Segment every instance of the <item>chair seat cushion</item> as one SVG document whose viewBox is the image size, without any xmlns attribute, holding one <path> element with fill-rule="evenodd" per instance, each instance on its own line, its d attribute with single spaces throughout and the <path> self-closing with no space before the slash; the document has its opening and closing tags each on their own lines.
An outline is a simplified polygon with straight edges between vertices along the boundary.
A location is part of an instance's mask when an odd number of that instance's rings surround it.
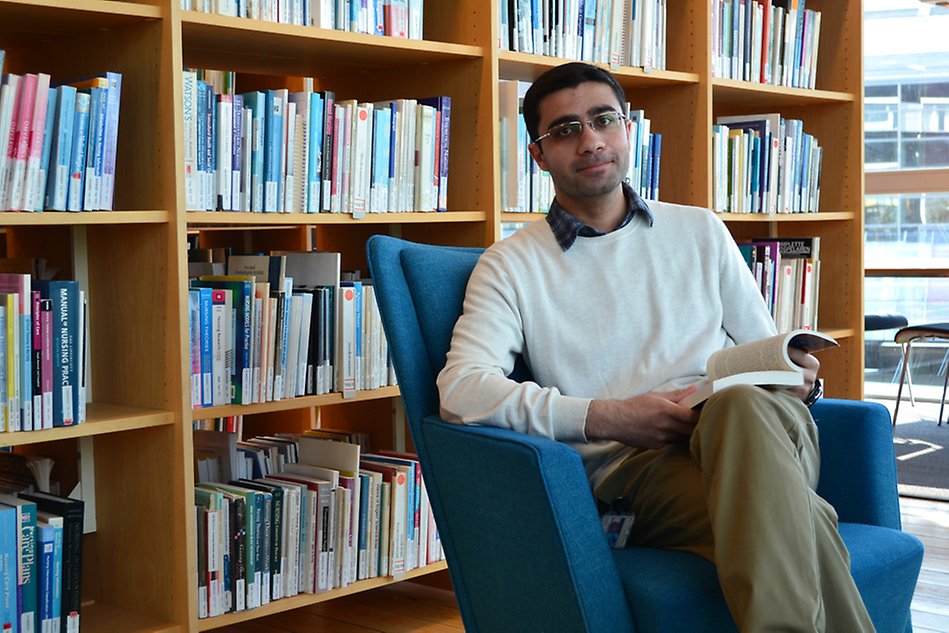
<svg viewBox="0 0 949 633">
<path fill-rule="evenodd" d="M 630 548 L 612 551 L 614 556 L 632 612 L 637 631 L 658 632 L 679 631 L 732 632 L 738 631 L 727 609 L 713 564 L 695 555 L 676 551 L 645 548 Z M 904 631 L 906 617 L 922 558 L 922 544 L 913 536 L 896 530 L 875 526 L 841 523 L 840 532 L 851 556 L 851 570 L 878 633 L 896 633 Z"/>
</svg>

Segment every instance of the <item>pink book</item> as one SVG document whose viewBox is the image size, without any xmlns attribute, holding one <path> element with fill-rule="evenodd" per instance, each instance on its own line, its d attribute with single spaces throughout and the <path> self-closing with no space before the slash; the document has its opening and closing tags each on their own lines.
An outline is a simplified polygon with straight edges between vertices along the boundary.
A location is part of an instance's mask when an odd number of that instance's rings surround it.
<svg viewBox="0 0 949 633">
<path fill-rule="evenodd" d="M 41 177 L 43 146 L 47 106 L 50 83 L 50 76 L 45 73 L 38 73 L 37 79 L 34 103 L 32 110 L 32 121 L 30 126 L 29 143 L 23 199 L 19 210 L 32 210 L 41 207 L 42 197 L 38 191 L 39 181 Z"/>
<path fill-rule="evenodd" d="M 52 350 L 52 302 L 48 299 L 42 299 L 40 303 L 40 319 L 42 343 L 41 372 L 42 396 L 42 429 L 53 429 L 53 373 Z"/>
<path fill-rule="evenodd" d="M 32 303 L 32 318 L 31 322 L 32 336 L 31 363 L 33 415 L 33 430 L 39 430 L 43 428 L 42 394 L 42 339 L 41 312 L 41 293 L 37 291 L 31 291 Z"/>
<path fill-rule="evenodd" d="M 18 75 L 10 74 L 7 81 L 12 92 L 11 116 L 9 120 L 9 126 L 6 139 L 1 139 L 0 151 L 2 151 L 2 171 L 0 171 L 0 210 L 5 211 L 9 209 L 10 191 L 10 183 L 14 158 L 16 151 L 16 130 L 19 111 L 19 105 L 24 84 L 23 78 Z"/>
<path fill-rule="evenodd" d="M 13 160 L 11 171 L 10 180 L 8 184 L 10 195 L 8 209 L 13 210 L 19 210 L 23 207 L 25 180 L 32 119 L 38 78 L 36 74 L 29 73 L 22 78 L 23 87 L 20 93 L 18 113 L 15 119 L 16 125 Z"/>
</svg>

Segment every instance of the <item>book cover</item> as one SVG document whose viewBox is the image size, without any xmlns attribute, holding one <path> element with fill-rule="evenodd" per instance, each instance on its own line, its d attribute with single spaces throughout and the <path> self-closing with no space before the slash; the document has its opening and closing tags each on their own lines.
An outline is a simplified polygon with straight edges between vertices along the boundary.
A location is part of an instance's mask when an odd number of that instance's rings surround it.
<svg viewBox="0 0 949 633">
<path fill-rule="evenodd" d="M 23 81 L 20 75 L 8 74 L 0 90 L 0 210 L 8 210 L 10 176 L 13 158 L 15 154 L 16 125 L 19 109 L 19 94 L 22 90 Z M 0 75 L 0 80 L 5 79 Z"/>
<path fill-rule="evenodd" d="M 17 511 L 14 507 L 0 506 L 0 629 L 14 633 L 18 632 L 19 624 L 17 617 L 18 559 L 17 540 L 18 536 Z"/>
<path fill-rule="evenodd" d="M 797 329 L 768 338 L 723 349 L 712 354 L 707 362 L 707 377 L 697 384 L 695 392 L 679 402 L 684 406 L 693 407 L 703 402 L 714 393 L 731 386 L 741 384 L 785 386 L 798 386 L 803 384 L 803 370 L 791 361 L 787 349 L 793 347 L 812 353 L 839 346 L 831 336 L 820 332 Z"/>
<path fill-rule="evenodd" d="M 36 212 L 41 212 L 45 210 L 45 202 L 54 134 L 54 125 L 60 92 L 60 88 L 51 88 L 48 92 L 46 114 L 42 139 L 42 146 L 38 177 L 35 182 L 31 197 L 31 206 L 29 210 Z"/>
</svg>

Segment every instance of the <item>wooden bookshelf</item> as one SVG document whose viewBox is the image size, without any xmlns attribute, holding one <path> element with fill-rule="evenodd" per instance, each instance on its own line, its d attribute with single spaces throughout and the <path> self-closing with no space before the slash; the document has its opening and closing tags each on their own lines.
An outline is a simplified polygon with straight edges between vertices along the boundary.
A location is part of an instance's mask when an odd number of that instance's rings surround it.
<svg viewBox="0 0 949 633">
<path fill-rule="evenodd" d="M 266 427 L 272 415 L 278 425 L 319 423 L 322 411 L 334 424 L 377 425 L 383 438 L 394 438 L 392 411 L 398 410 L 397 387 L 360 393 L 352 402 L 333 394 L 256 405 L 190 409 L 186 235 L 197 234 L 202 245 L 261 250 L 317 248 L 342 252 L 344 269 L 366 269 L 364 246 L 369 235 L 383 233 L 431 243 L 485 247 L 500 238 L 501 223 L 531 221 L 541 215 L 500 213 L 498 79 L 531 80 L 564 60 L 497 50 L 498 7 L 496 0 L 425 1 L 425 41 L 412 41 L 185 12 L 177 0 L 0 0 L 0 47 L 7 51 L 6 72 L 49 72 L 56 81 L 89 76 L 109 69 L 124 73 L 114 213 L 0 214 L 8 256 L 43 256 L 64 270 L 87 269 L 90 308 L 92 405 L 86 426 L 11 435 L 8 443 L 36 452 L 91 437 L 95 448 L 97 533 L 89 537 L 84 573 L 83 630 L 94 633 L 204 631 L 386 584 L 390 579 L 364 581 L 337 592 L 284 599 L 260 609 L 203 620 L 197 619 L 191 423 L 214 416 L 253 415 L 253 428 Z M 359 221 L 344 215 L 189 213 L 184 211 L 182 67 L 237 70 L 239 90 L 287 85 L 289 77 L 311 76 L 342 99 L 378 100 L 448 94 L 452 96 L 449 212 L 369 215 Z M 824 12 L 816 90 L 790 89 L 711 77 L 711 27 L 708 0 L 669 3 L 668 70 L 613 69 L 632 103 L 645 111 L 663 137 L 662 200 L 708 207 L 712 200 L 711 124 L 719 115 L 774 112 L 800 119 L 825 149 L 819 213 L 797 216 L 720 214 L 735 237 L 818 235 L 822 236 L 821 327 L 841 339 L 842 348 L 822 358 L 828 396 L 862 398 L 863 363 L 862 216 L 863 187 L 862 2 L 858 0 L 809 0 L 808 7 Z M 409 574 L 444 573 L 442 563 Z M 360 419 L 369 410 L 379 421 Z"/>
</svg>

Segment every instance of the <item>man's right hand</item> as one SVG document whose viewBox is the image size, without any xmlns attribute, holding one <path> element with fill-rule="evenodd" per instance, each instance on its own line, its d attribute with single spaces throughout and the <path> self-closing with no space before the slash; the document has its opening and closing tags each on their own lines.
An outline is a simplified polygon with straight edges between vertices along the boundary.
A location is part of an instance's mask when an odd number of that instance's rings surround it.
<svg viewBox="0 0 949 633">
<path fill-rule="evenodd" d="M 587 413 L 585 433 L 588 440 L 614 440 L 630 446 L 642 448 L 660 448 L 667 445 L 687 443 L 698 420 L 699 412 L 677 403 L 694 391 L 694 386 L 679 390 L 664 392 L 652 392 L 624 400 L 592 400 Z"/>
</svg>

